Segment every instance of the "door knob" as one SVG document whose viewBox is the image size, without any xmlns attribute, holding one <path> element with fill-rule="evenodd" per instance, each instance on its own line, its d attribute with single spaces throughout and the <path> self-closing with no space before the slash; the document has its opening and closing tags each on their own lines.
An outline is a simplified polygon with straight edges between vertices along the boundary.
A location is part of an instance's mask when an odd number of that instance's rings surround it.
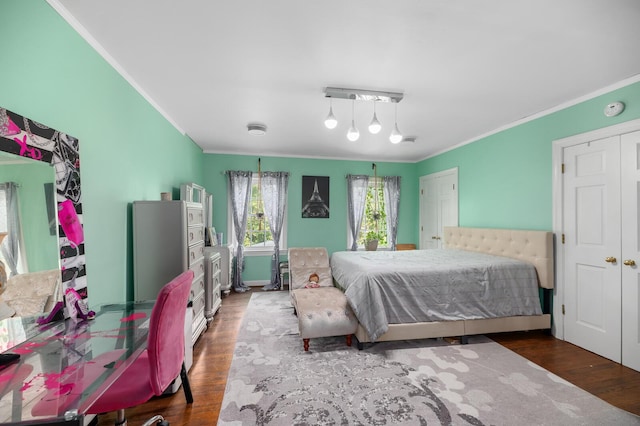
<svg viewBox="0 0 640 426">
<path fill-rule="evenodd" d="M 606 257 L 605 260 L 605 262 L 612 263 L 614 263 L 618 260 L 614 257 Z"/>
<path fill-rule="evenodd" d="M 628 260 L 624 260 L 623 264 L 627 266 L 631 266 L 631 267 L 636 265 L 636 263 L 635 261 L 631 259 L 626 259 Z"/>
<path fill-rule="evenodd" d="M 435 236 L 430 237 L 434 240 L 435 240 L 438 238 Z"/>
</svg>

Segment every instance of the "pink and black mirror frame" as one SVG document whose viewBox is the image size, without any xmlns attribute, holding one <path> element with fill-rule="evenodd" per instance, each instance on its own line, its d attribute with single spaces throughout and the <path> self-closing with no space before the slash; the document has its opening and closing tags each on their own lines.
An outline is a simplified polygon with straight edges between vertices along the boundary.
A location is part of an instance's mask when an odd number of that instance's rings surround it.
<svg viewBox="0 0 640 426">
<path fill-rule="evenodd" d="M 81 195 L 79 142 L 77 138 L 46 126 L 8 110 L 0 107 L 0 151 L 50 164 L 54 168 L 55 178 L 60 266 L 63 290 L 74 289 L 84 300 L 87 296 L 87 290 L 84 233 L 82 222 L 82 199 Z"/>
</svg>

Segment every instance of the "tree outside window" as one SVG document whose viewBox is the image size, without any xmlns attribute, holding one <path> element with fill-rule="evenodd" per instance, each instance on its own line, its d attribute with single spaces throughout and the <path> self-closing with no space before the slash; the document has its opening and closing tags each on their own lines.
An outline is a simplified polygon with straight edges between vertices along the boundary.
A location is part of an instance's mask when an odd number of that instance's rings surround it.
<svg viewBox="0 0 640 426">
<path fill-rule="evenodd" d="M 383 181 L 379 178 L 370 178 L 366 197 L 364 217 L 361 226 L 358 241 L 358 246 L 364 246 L 368 234 L 372 232 L 376 234 L 378 241 L 378 247 L 388 247 L 387 228 L 387 219 L 385 211 L 385 202 L 383 192 Z"/>
<path fill-rule="evenodd" d="M 251 197 L 247 226 L 244 244 L 245 248 L 252 248 L 273 247 L 274 245 L 272 234 L 265 214 L 259 187 L 259 181 L 255 176 L 252 180 Z"/>
</svg>

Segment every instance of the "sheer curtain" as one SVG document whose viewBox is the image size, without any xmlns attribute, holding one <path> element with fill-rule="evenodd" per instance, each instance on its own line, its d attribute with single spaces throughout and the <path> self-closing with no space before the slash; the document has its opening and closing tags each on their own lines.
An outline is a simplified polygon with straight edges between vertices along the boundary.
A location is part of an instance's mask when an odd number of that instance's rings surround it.
<svg viewBox="0 0 640 426">
<path fill-rule="evenodd" d="M 229 191 L 231 202 L 234 225 L 235 235 L 238 244 L 233 265 L 234 269 L 233 280 L 233 287 L 236 292 L 244 292 L 250 289 L 242 280 L 242 273 L 244 262 L 244 241 L 246 230 L 251 195 L 252 175 L 252 171 L 227 171 L 229 182 Z"/>
<path fill-rule="evenodd" d="M 6 196 L 7 218 L 7 230 L 8 234 L 5 238 L 1 246 L 2 254 L 7 263 L 10 271 L 10 276 L 18 275 L 18 265 L 20 249 L 21 233 L 21 228 L 19 212 L 18 187 L 14 182 L 7 182 L 0 185 L 0 189 L 3 189 Z"/>
<path fill-rule="evenodd" d="M 266 285 L 262 290 L 277 290 L 281 286 L 278 268 L 280 260 L 279 251 L 280 249 L 279 244 L 286 211 L 287 192 L 289 172 L 262 172 L 261 177 L 261 189 L 264 208 L 266 218 L 270 227 L 274 243 L 274 252 L 272 256 L 270 284 Z"/>
<path fill-rule="evenodd" d="M 369 176 L 367 175 L 347 175 L 348 217 L 348 225 L 352 240 L 351 250 L 356 251 L 358 247 L 358 236 L 363 218 L 365 207 Z"/>
<path fill-rule="evenodd" d="M 383 194 L 385 202 L 385 211 L 387 219 L 387 234 L 389 241 L 389 246 L 390 250 L 396 250 L 398 219 L 398 215 L 400 196 L 400 176 L 385 176 L 383 179 Z"/>
</svg>

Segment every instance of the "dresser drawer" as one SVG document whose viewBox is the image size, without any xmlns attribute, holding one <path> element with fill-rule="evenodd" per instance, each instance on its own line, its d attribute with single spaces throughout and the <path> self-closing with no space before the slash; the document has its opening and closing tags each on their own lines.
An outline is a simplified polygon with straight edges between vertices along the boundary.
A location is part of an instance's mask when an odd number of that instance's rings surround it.
<svg viewBox="0 0 640 426">
<path fill-rule="evenodd" d="M 188 245 L 192 245 L 199 242 L 204 242 L 205 231 L 203 226 L 191 226 L 187 228 L 187 241 Z"/>
<path fill-rule="evenodd" d="M 214 314 L 218 309 L 222 303 L 221 298 L 221 286 L 216 286 L 218 287 L 214 287 L 212 294 L 212 310 Z"/>
<path fill-rule="evenodd" d="M 188 226 L 197 225 L 204 225 L 204 210 L 200 207 L 187 207 L 187 222 Z"/>
<path fill-rule="evenodd" d="M 204 276 L 200 276 L 200 277 L 194 279 L 191 286 L 191 292 L 190 297 L 192 301 L 194 301 L 199 298 L 201 297 L 205 290 L 205 280 Z"/>
<path fill-rule="evenodd" d="M 189 263 L 190 265 L 204 258 L 204 242 L 201 242 L 189 247 Z"/>
<path fill-rule="evenodd" d="M 204 276 L 205 270 L 205 260 L 203 259 L 199 259 L 189 265 L 189 269 L 194 272 L 194 281 L 200 277 Z"/>
<path fill-rule="evenodd" d="M 214 289 L 221 286 L 221 274 L 217 274 L 212 277 L 212 286 Z"/>
<path fill-rule="evenodd" d="M 221 271 L 221 263 L 219 258 L 217 261 L 213 261 L 212 264 L 212 276 L 219 275 Z"/>
<path fill-rule="evenodd" d="M 203 316 L 205 301 L 204 294 L 201 294 L 200 297 L 196 297 L 193 301 L 193 306 L 194 320 L 196 320 L 198 316 Z"/>
</svg>

